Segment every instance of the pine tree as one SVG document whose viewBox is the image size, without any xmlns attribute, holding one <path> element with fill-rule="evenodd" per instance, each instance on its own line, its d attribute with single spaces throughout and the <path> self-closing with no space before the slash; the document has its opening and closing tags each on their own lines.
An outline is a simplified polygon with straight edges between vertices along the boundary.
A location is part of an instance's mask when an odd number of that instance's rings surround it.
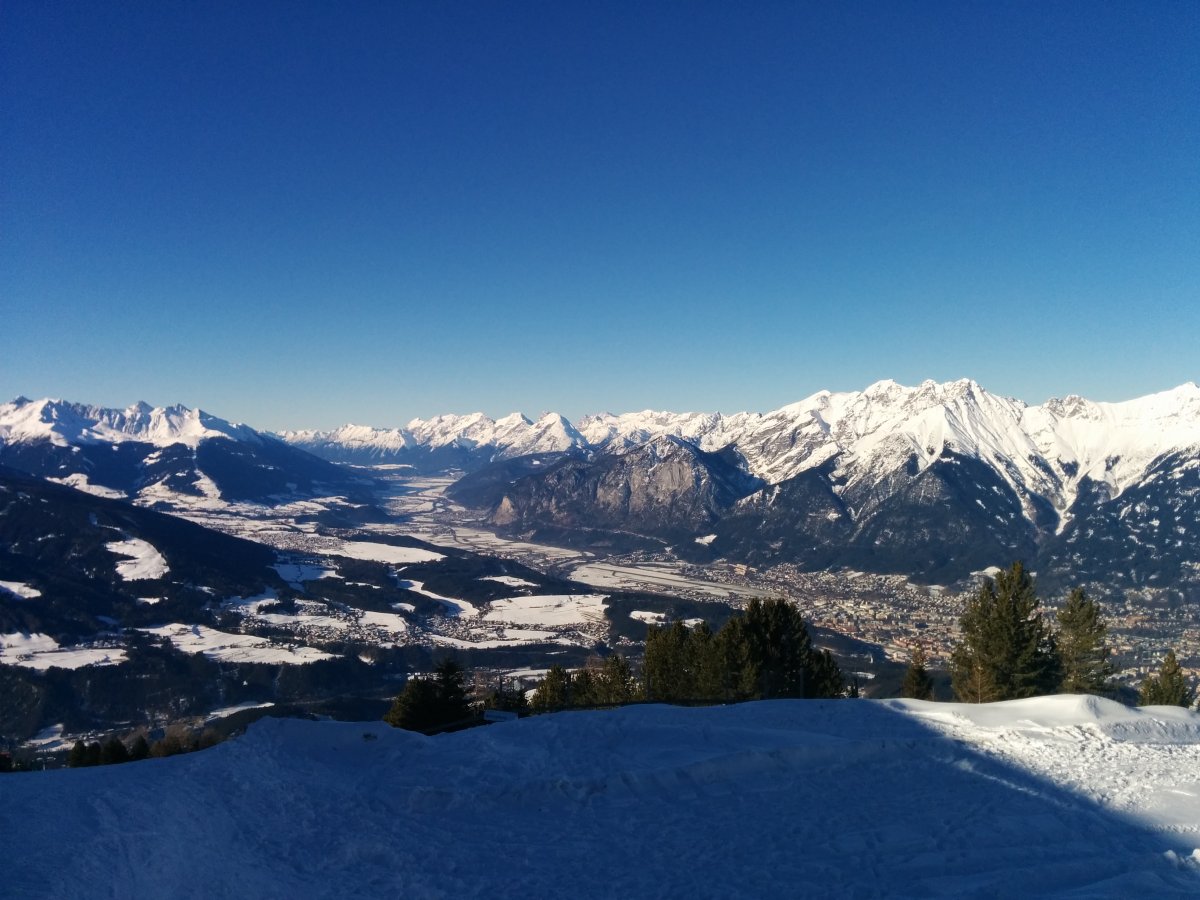
<svg viewBox="0 0 1200 900">
<path fill-rule="evenodd" d="M 548 671 L 545 677 L 535 690 L 530 702 L 531 709 L 540 712 L 549 712 L 568 708 L 570 704 L 571 684 L 571 676 L 561 665 L 553 665 Z"/>
<path fill-rule="evenodd" d="M 605 705 L 621 705 L 637 698 L 637 684 L 627 660 L 615 652 L 605 659 L 598 673 L 594 678 L 596 702 Z"/>
<path fill-rule="evenodd" d="M 416 677 L 409 679 L 404 689 L 395 699 L 384 720 L 394 727 L 423 732 L 431 731 L 440 724 L 440 710 L 438 700 L 438 690 L 435 684 L 428 679 Z"/>
<path fill-rule="evenodd" d="M 129 754 L 125 745 L 115 736 L 104 742 L 101 748 L 101 757 L 100 761 L 102 765 L 107 765 L 124 763 L 129 761 Z"/>
<path fill-rule="evenodd" d="M 761 698 L 823 696 L 813 692 L 813 685 L 806 685 L 806 675 L 817 674 L 808 670 L 813 665 L 814 656 L 807 627 L 795 606 L 780 597 L 765 601 L 755 597 L 748 605 L 743 616 L 744 638 L 753 673 L 757 696 Z"/>
<path fill-rule="evenodd" d="M 68 768 L 83 767 L 89 765 L 88 760 L 88 753 L 86 744 L 81 740 L 77 740 L 69 753 L 67 761 Z"/>
<path fill-rule="evenodd" d="M 846 688 L 845 680 L 838 665 L 829 650 L 823 649 L 818 652 L 813 652 L 806 670 L 803 696 L 807 698 L 835 698 L 843 696 Z"/>
<path fill-rule="evenodd" d="M 138 734 L 135 738 L 129 750 L 129 757 L 131 761 L 136 761 L 148 758 L 150 754 L 150 748 L 148 743 L 144 734 Z"/>
<path fill-rule="evenodd" d="M 1181 706 L 1187 708 L 1192 706 L 1196 698 L 1196 692 L 1188 683 L 1176 658 L 1174 650 L 1169 650 L 1157 676 L 1148 676 L 1141 686 L 1139 704 L 1144 706 L 1157 705 Z"/>
<path fill-rule="evenodd" d="M 902 697 L 924 700 L 933 700 L 933 682 L 926 666 L 927 658 L 923 648 L 919 644 L 913 650 L 901 690 Z"/>
<path fill-rule="evenodd" d="M 574 707 L 593 707 L 599 705 L 598 693 L 596 679 L 590 669 L 584 668 L 576 672 L 571 677 L 569 691 L 569 706 Z"/>
<path fill-rule="evenodd" d="M 1027 697 L 1053 692 L 1061 682 L 1061 669 L 1056 641 L 1043 619 L 1033 579 L 1019 561 L 1006 570 L 999 572 L 995 579 L 986 578 L 976 595 L 970 600 L 960 622 L 961 639 L 951 655 L 953 688 L 960 700 L 976 703 Z"/>
<path fill-rule="evenodd" d="M 647 700 L 660 702 L 685 702 L 698 699 L 695 678 L 695 648 L 690 630 L 682 622 L 676 621 L 670 627 L 649 626 L 644 653 L 644 668 Z"/>
<path fill-rule="evenodd" d="M 1113 690 L 1109 680 L 1114 670 L 1109 658 L 1111 652 L 1106 643 L 1107 624 L 1102 617 L 1098 605 L 1079 587 L 1071 591 L 1066 603 L 1058 613 L 1058 648 L 1061 659 L 1063 676 L 1060 690 L 1065 693 L 1088 694 L 1107 694 Z"/>
<path fill-rule="evenodd" d="M 467 723 L 471 716 L 471 708 L 465 688 L 465 672 L 454 659 L 448 658 L 437 664 L 432 678 L 411 678 L 406 685 L 404 691 L 396 697 L 384 720 L 395 727 L 431 734 Z"/>
<path fill-rule="evenodd" d="M 500 685 L 488 692 L 484 700 L 484 708 L 500 710 L 521 714 L 527 712 L 529 707 L 524 690 L 518 685 L 511 687 Z"/>
<path fill-rule="evenodd" d="M 439 726 L 459 725 L 471 716 L 471 708 L 465 686 L 465 671 L 453 658 L 446 658 L 436 666 L 434 682 L 437 689 L 437 700 L 439 708 Z"/>
</svg>

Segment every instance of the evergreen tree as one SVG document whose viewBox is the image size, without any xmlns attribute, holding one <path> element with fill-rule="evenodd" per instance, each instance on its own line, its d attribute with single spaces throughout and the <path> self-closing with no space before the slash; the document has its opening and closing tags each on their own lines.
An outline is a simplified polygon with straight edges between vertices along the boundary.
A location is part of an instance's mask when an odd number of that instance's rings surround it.
<svg viewBox="0 0 1200 900">
<path fill-rule="evenodd" d="M 435 669 L 435 683 L 437 690 L 437 700 L 439 708 L 439 725 L 444 726 L 458 725 L 471 717 L 472 712 L 465 685 L 465 671 L 453 658 L 445 658 Z"/>
<path fill-rule="evenodd" d="M 927 658 L 923 648 L 919 645 L 914 648 L 905 676 L 901 691 L 902 697 L 925 700 L 933 700 L 933 682 L 926 666 Z"/>
<path fill-rule="evenodd" d="M 760 698 L 818 696 L 806 690 L 805 677 L 813 659 L 811 640 L 804 622 L 795 606 L 780 597 L 765 601 L 756 598 L 751 600 L 744 613 L 744 635 L 756 690 L 756 695 Z"/>
<path fill-rule="evenodd" d="M 384 720 L 394 727 L 423 732 L 433 731 L 441 722 L 437 685 L 425 678 L 414 677 L 409 679 L 404 689 L 395 699 Z"/>
<path fill-rule="evenodd" d="M 813 652 L 810 663 L 806 668 L 805 683 L 803 696 L 807 698 L 835 698 L 843 696 L 846 688 L 845 681 L 840 669 L 829 650 L 823 649 L 818 652 Z"/>
<path fill-rule="evenodd" d="M 521 714 L 527 712 L 529 707 L 525 692 L 517 685 L 510 688 L 500 685 L 488 693 L 484 700 L 484 708 L 501 710 Z"/>
<path fill-rule="evenodd" d="M 605 659 L 598 673 L 594 678 L 596 702 L 605 705 L 618 705 L 630 702 L 638 697 L 637 683 L 627 660 L 615 652 Z"/>
<path fill-rule="evenodd" d="M 1169 650 L 1157 676 L 1148 676 L 1141 686 L 1139 704 L 1144 706 L 1155 705 L 1164 705 L 1179 706 L 1187 708 L 1192 706 L 1196 698 L 1196 692 L 1188 683 L 1176 658 L 1174 650 Z"/>
<path fill-rule="evenodd" d="M 643 665 L 647 700 L 659 702 L 684 702 L 697 699 L 694 673 L 694 651 L 690 630 L 677 620 L 669 627 L 652 626 L 648 628 Z"/>
<path fill-rule="evenodd" d="M 100 761 L 102 765 L 107 765 L 124 763 L 129 761 L 129 754 L 125 746 L 120 739 L 114 736 L 105 742 L 101 748 L 101 757 Z"/>
<path fill-rule="evenodd" d="M 1062 682 L 1059 690 L 1065 693 L 1090 694 L 1106 694 L 1113 690 L 1109 681 L 1114 669 L 1109 661 L 1110 651 L 1106 643 L 1107 624 L 1102 617 L 1098 605 L 1079 587 L 1071 591 L 1066 603 L 1058 613 L 1058 647 L 1062 665 Z"/>
<path fill-rule="evenodd" d="M 83 767 L 89 765 L 88 760 L 88 752 L 85 743 L 81 740 L 77 740 L 68 755 L 67 763 L 68 767 Z"/>
<path fill-rule="evenodd" d="M 572 674 L 569 687 L 569 705 L 573 707 L 591 707 L 599 705 L 598 693 L 596 679 L 589 668 L 584 668 Z"/>
<path fill-rule="evenodd" d="M 568 708 L 570 704 L 571 686 L 571 675 L 560 665 L 553 665 L 535 691 L 530 702 L 531 709 L 538 712 L 549 712 Z"/>
<path fill-rule="evenodd" d="M 396 697 L 384 720 L 393 726 L 430 734 L 467 724 L 472 712 L 465 685 L 465 673 L 461 666 L 450 657 L 437 664 L 432 678 L 411 677 L 402 693 Z"/>
<path fill-rule="evenodd" d="M 970 600 L 960 622 L 961 638 L 952 655 L 951 666 L 954 690 L 961 701 L 984 702 L 1028 697 L 1053 692 L 1061 682 L 1061 670 L 1056 642 L 1042 616 L 1034 582 L 1021 562 L 1016 562 L 1007 570 L 999 572 L 995 579 L 986 578 L 975 596 Z"/>
<path fill-rule="evenodd" d="M 136 761 L 146 759 L 150 754 L 150 748 L 144 734 L 138 734 L 131 745 L 129 751 L 129 757 L 131 761 Z"/>
</svg>

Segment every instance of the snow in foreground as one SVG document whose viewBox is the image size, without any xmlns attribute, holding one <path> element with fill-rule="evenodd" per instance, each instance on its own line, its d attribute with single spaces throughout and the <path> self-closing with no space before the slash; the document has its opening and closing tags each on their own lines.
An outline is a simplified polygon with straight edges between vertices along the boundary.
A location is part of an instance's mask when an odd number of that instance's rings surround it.
<svg viewBox="0 0 1200 900">
<path fill-rule="evenodd" d="M 4 776 L 0 826 L 6 842 L 7 897 L 171 896 L 488 898 L 1005 896 L 1168 897 L 1200 893 L 1200 715 L 1172 709 L 1133 710 L 1095 698 L 1056 697 L 976 707 L 911 701 L 782 701 L 695 710 L 655 706 L 544 716 L 432 739 L 372 724 L 265 720 L 237 740 L 198 754 L 114 767 Z"/>
</svg>

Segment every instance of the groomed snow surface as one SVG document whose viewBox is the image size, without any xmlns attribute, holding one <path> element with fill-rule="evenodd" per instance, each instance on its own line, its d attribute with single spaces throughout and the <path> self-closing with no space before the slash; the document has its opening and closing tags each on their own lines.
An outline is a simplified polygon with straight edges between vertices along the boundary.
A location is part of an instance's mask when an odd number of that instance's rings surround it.
<svg viewBox="0 0 1200 900">
<path fill-rule="evenodd" d="M 6 841 L 5 894 L 12 897 L 264 897 L 544 898 L 677 897 L 1195 897 L 1200 884 L 1200 715 L 1172 709 L 1133 710 L 1094 698 L 1053 697 L 978 707 L 910 701 L 782 701 L 697 709 L 651 706 L 542 716 L 430 739 L 379 724 L 264 720 L 240 738 L 202 753 L 107 768 L 66 770 L 5 776 L 0 828 Z"/>
</svg>

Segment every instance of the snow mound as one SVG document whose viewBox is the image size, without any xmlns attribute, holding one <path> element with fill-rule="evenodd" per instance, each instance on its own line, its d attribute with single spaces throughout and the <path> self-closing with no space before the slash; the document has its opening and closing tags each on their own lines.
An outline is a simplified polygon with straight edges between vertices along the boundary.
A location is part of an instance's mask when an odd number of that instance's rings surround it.
<svg viewBox="0 0 1200 900">
<path fill-rule="evenodd" d="M 982 718 L 932 704 L 855 701 L 783 701 L 694 709 L 648 706 L 542 716 L 429 739 L 376 724 L 262 720 L 243 737 L 201 753 L 110 768 L 54 771 L 6 777 L 0 824 L 6 839 L 5 889 L 14 896 L 251 896 L 269 898 L 360 896 L 531 898 L 686 897 L 1194 897 L 1200 890 L 1195 714 L 1137 713 L 1054 698 L 1047 702 L 979 708 Z M 1136 739 L 1072 741 L 1073 729 L 1120 724 L 1138 718 L 1158 721 L 1170 743 L 1140 743 Z M 1000 733 L 1031 760 L 1069 756 L 1079 781 L 1067 784 L 988 745 Z M 1129 809 L 1117 808 L 1111 790 L 1128 784 Z M 152 827 L 104 827 L 104 823 L 151 823 Z M 1039 732 L 1021 725 L 1025 718 L 1048 730 Z"/>
</svg>

